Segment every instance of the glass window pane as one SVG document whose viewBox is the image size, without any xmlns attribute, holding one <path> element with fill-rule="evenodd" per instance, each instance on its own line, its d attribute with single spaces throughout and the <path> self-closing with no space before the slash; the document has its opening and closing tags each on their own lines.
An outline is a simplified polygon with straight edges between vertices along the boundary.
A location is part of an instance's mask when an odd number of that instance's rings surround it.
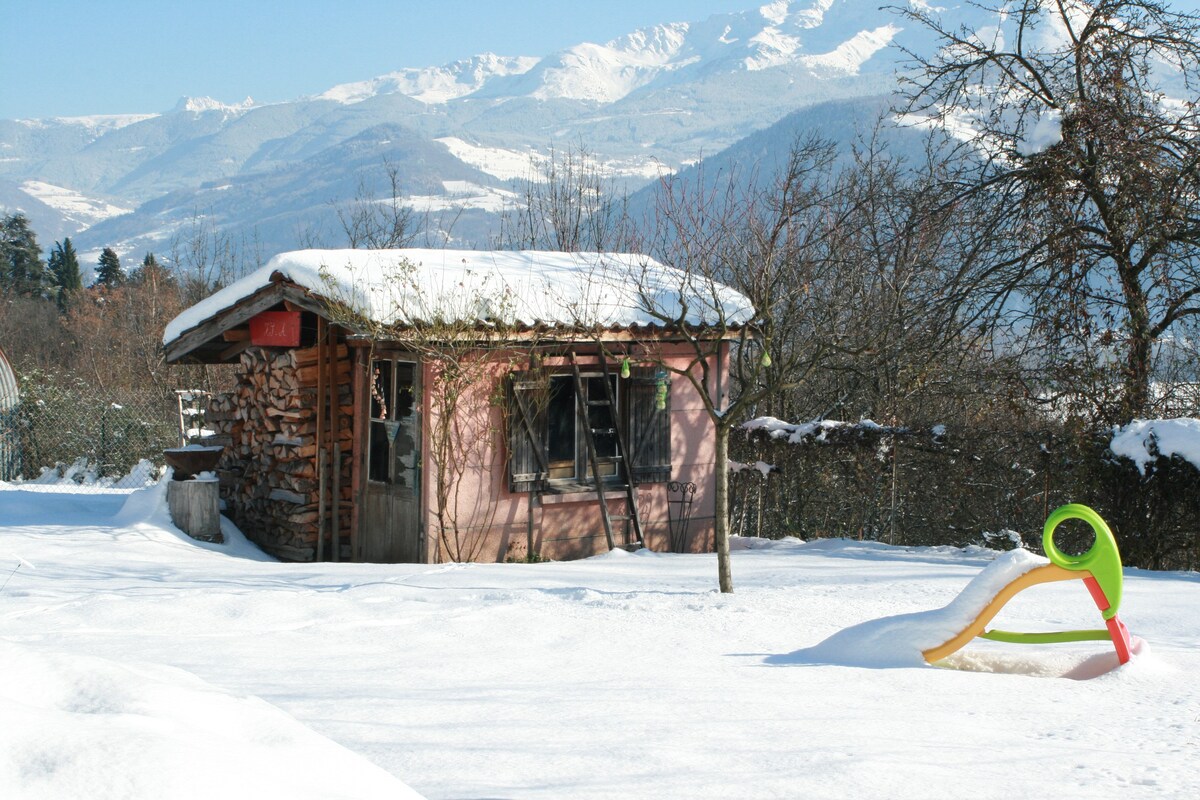
<svg viewBox="0 0 1200 800">
<path fill-rule="evenodd" d="M 395 401 L 396 406 L 395 419 L 402 419 L 412 416 L 415 412 L 414 391 L 414 364 L 405 362 L 396 362 L 395 367 L 396 396 Z"/>
<path fill-rule="evenodd" d="M 397 362 L 395 366 L 396 405 L 395 416 L 397 427 L 392 445 L 393 449 L 394 469 L 393 478 L 395 485 L 415 488 L 415 480 L 418 451 L 419 433 L 416 426 L 417 419 L 414 388 L 415 365 L 407 362 Z"/>
<path fill-rule="evenodd" d="M 547 415 L 548 422 L 547 443 L 548 456 L 551 466 L 570 467 L 571 471 L 567 477 L 574 476 L 576 425 L 576 404 L 573 378 L 568 376 L 554 376 L 550 382 Z"/>
<path fill-rule="evenodd" d="M 388 482 L 390 478 L 388 469 L 389 463 L 390 443 L 385 422 L 372 420 L 370 424 L 370 437 L 368 467 L 368 477 L 370 481 Z"/>
<path fill-rule="evenodd" d="M 377 360 L 373 363 L 371 385 L 371 418 L 376 419 L 391 419 L 393 399 L 392 394 L 392 377 L 393 361 Z"/>
<path fill-rule="evenodd" d="M 592 429 L 598 456 L 611 458 L 617 456 L 617 444 L 613 408 L 606 405 L 595 405 L 595 403 L 606 402 L 607 396 L 604 390 L 603 377 L 593 377 L 587 379 L 586 385 L 589 403 L 588 410 L 589 425 Z M 616 395 L 615 376 L 610 378 L 614 399 Z"/>
</svg>

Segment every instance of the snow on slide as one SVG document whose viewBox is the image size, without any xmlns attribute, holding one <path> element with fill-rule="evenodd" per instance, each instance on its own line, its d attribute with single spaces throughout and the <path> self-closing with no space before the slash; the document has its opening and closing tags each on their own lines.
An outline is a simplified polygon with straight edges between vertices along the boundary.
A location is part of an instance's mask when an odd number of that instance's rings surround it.
<svg viewBox="0 0 1200 800">
<path fill-rule="evenodd" d="M 816 645 L 775 659 L 779 663 L 829 664 L 878 668 L 925 666 L 923 653 L 950 640 L 970 625 L 1005 586 L 1030 571 L 1051 562 L 1022 549 L 1017 549 L 1000 555 L 974 578 L 950 604 L 942 608 L 875 619 L 843 629 Z"/>
</svg>

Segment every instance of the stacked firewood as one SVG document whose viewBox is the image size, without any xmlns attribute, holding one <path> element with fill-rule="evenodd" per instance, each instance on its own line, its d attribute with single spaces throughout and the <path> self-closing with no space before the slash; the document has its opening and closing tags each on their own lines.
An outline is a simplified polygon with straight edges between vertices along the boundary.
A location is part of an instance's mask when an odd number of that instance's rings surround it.
<svg viewBox="0 0 1200 800">
<path fill-rule="evenodd" d="M 328 414 L 324 426 L 326 459 L 319 458 L 317 407 L 318 367 L 317 348 L 285 350 L 253 347 L 242 352 L 236 390 L 213 398 L 206 419 L 216 434 L 212 442 L 227 445 L 221 465 L 222 496 L 243 532 L 270 553 L 288 560 L 311 560 L 316 556 L 318 524 L 321 511 L 319 466 L 327 459 L 324 530 L 326 538 L 323 548 L 327 558 L 331 553 L 329 534 L 335 514 L 331 504 L 335 481 L 341 494 L 337 513 L 342 551 L 348 548 L 351 510 L 351 468 L 353 451 L 350 364 L 345 345 L 337 347 L 334 371 L 338 413 Z M 334 445 L 339 445 L 341 460 L 340 480 L 334 476 Z M 330 418 L 339 417 L 337 437 L 330 436 Z"/>
</svg>

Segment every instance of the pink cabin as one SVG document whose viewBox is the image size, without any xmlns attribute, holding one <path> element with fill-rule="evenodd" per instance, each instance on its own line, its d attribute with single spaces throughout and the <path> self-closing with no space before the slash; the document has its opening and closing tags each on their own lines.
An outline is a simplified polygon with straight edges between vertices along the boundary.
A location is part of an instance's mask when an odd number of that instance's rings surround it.
<svg viewBox="0 0 1200 800">
<path fill-rule="evenodd" d="M 715 474 L 713 430 L 705 399 L 721 409 L 727 387 L 728 346 L 750 313 L 745 297 L 710 282 L 697 290 L 688 275 L 639 255 L 428 250 L 289 252 L 183 313 L 167 327 L 163 339 L 169 362 L 237 364 L 235 389 L 213 397 L 206 416 L 207 443 L 225 446 L 219 471 L 224 510 L 259 546 L 283 559 L 385 562 L 495 561 L 580 558 L 619 547 L 698 552 L 712 547 Z"/>
</svg>

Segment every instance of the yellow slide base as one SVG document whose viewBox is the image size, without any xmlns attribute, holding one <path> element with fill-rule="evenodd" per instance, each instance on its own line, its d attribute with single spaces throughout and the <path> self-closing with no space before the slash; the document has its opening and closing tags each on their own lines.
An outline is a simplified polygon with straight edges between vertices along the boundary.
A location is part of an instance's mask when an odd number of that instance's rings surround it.
<svg viewBox="0 0 1200 800">
<path fill-rule="evenodd" d="M 1021 591 L 1034 585 L 1056 581 L 1086 579 L 1092 574 L 1085 570 L 1067 570 L 1052 563 L 1030 570 L 1003 587 L 980 613 L 971 624 L 953 638 L 941 645 L 922 652 L 927 663 L 933 663 L 954 653 L 983 632 L 985 627 L 1011 598 Z"/>
</svg>

